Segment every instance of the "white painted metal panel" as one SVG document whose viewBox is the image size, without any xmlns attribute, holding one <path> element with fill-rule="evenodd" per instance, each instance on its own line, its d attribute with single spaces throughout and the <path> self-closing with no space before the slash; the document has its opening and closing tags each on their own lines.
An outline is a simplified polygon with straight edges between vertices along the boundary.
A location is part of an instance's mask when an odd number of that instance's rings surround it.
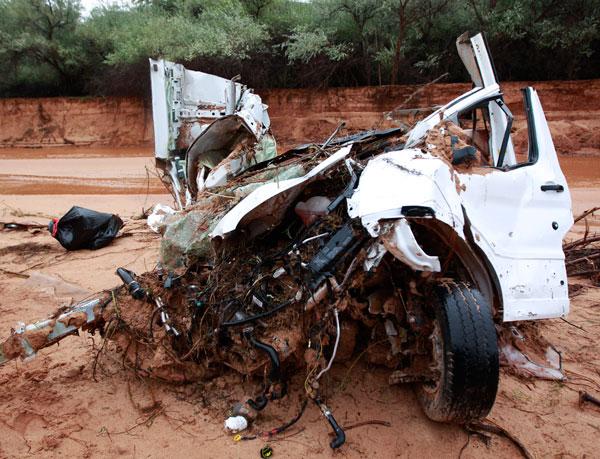
<svg viewBox="0 0 600 459">
<path fill-rule="evenodd" d="M 154 135 L 155 157 L 166 160 L 168 158 L 169 144 L 169 115 L 166 97 L 166 83 L 164 65 L 164 61 L 150 59 L 151 90 L 152 92 L 152 104 Z"/>
</svg>

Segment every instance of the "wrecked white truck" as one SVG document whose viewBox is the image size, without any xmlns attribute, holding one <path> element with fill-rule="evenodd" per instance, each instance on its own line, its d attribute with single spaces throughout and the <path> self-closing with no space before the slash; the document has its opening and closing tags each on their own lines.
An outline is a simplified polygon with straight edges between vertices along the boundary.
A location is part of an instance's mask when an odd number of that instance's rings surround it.
<svg viewBox="0 0 600 459">
<path fill-rule="evenodd" d="M 276 435 L 297 421 L 310 399 L 318 405 L 336 433 L 330 447 L 339 448 L 346 437 L 325 403 L 322 380 L 333 364 L 364 354 L 370 363 L 390 367 L 390 384 L 413 383 L 424 411 L 432 420 L 461 423 L 485 417 L 493 406 L 498 384 L 500 362 L 523 360 L 525 365 L 543 367 L 518 351 L 512 342 L 524 339 L 517 327 L 519 321 L 564 317 L 569 307 L 562 239 L 573 223 L 570 196 L 537 93 L 530 87 L 522 91 L 528 131 L 528 151 L 518 151 L 511 138 L 513 116 L 505 104 L 483 35 L 461 36 L 457 42 L 458 51 L 473 81 L 473 89 L 433 112 L 407 132 L 400 129 L 365 132 L 302 146 L 277 156 L 266 110 L 259 97 L 239 84 L 161 61 L 151 61 L 156 150 L 182 210 L 165 218 L 160 229 L 163 234 L 159 269 L 139 276 L 119 273 L 125 284 L 48 320 L 16 329 L 0 348 L 0 363 L 30 354 L 80 329 L 96 331 L 114 342 L 138 374 L 178 382 L 212 378 L 228 369 L 261 380 L 260 390 L 232 405 L 232 424 L 245 429 L 272 400 L 282 397 L 294 382 L 306 392 L 297 417 L 268 432 Z M 560 378 L 560 369 L 548 369 L 549 376 Z M 237 439 L 253 439 L 258 435 L 246 434 Z"/>
</svg>

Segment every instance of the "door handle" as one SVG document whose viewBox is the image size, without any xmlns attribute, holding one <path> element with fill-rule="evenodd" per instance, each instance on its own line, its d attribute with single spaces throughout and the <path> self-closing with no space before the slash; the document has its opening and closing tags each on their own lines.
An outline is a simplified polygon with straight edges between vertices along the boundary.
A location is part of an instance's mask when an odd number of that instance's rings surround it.
<svg viewBox="0 0 600 459">
<path fill-rule="evenodd" d="M 544 184 L 546 185 L 541 185 L 541 191 L 545 192 L 547 191 L 551 191 L 562 192 L 565 190 L 564 189 L 563 185 L 557 184 Z"/>
</svg>

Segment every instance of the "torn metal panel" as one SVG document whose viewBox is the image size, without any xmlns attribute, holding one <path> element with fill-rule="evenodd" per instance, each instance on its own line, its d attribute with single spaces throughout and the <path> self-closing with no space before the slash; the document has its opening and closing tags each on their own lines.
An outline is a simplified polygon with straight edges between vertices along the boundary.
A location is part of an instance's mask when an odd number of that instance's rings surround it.
<svg viewBox="0 0 600 459">
<path fill-rule="evenodd" d="M 467 31 L 457 38 L 456 43 L 458 53 L 474 84 L 479 87 L 491 86 L 498 83 L 495 74 L 491 60 L 483 36 L 480 34 L 470 37 Z"/>
<path fill-rule="evenodd" d="M 186 69 L 182 65 L 167 61 L 149 59 L 152 93 L 155 140 L 155 154 L 157 158 L 168 160 L 171 152 L 177 149 L 185 149 L 202 131 L 212 121 L 226 115 L 226 108 L 232 95 L 228 89 L 232 81 L 217 76 Z M 236 102 L 244 89 L 243 85 L 235 83 L 235 94 Z"/>
<path fill-rule="evenodd" d="M 169 178 L 179 207 L 183 208 L 181 193 L 186 192 L 186 204 L 193 202 L 200 185 L 208 188 L 222 185 L 230 178 L 256 162 L 276 155 L 275 139 L 271 136 L 262 144 L 263 137 L 268 135 L 270 124 L 267 107 L 253 91 L 238 82 L 201 72 L 188 70 L 181 65 L 167 61 L 150 59 L 150 67 L 155 145 L 155 155 L 161 167 L 170 171 Z M 179 169 L 177 162 L 187 161 L 186 176 L 171 171 Z M 219 171 L 211 171 L 230 156 L 234 156 Z M 253 149 L 258 141 L 258 147 Z"/>
<path fill-rule="evenodd" d="M 460 199 L 456 192 L 455 173 L 450 166 L 439 158 L 418 149 L 408 149 L 381 154 L 370 161 L 362 173 L 358 187 L 352 197 L 347 200 L 349 216 L 360 218 L 367 231 L 374 237 L 378 236 L 381 230 L 380 221 L 405 217 L 406 208 L 420 207 L 424 209 L 431 209 L 436 218 L 451 226 L 464 239 L 463 228 L 464 222 Z"/>
<path fill-rule="evenodd" d="M 257 139 L 270 129 L 270 121 L 266 106 L 262 102 L 261 98 L 244 85 L 227 79 L 201 72 L 188 70 L 180 64 L 162 60 L 155 61 L 150 59 L 153 105 L 154 129 L 160 133 L 155 144 L 157 157 L 167 160 L 169 152 L 187 148 L 196 137 L 213 121 L 228 115 L 237 114 L 242 118 Z"/>
<path fill-rule="evenodd" d="M 251 193 L 221 219 L 210 235 L 212 238 L 222 237 L 236 230 L 240 224 L 246 224 L 268 215 L 275 210 L 285 211 L 287 207 L 300 192 L 303 186 L 313 179 L 344 159 L 351 152 L 351 145 L 340 149 L 302 177 L 265 184 Z"/>
<path fill-rule="evenodd" d="M 44 320 L 27 325 L 23 324 L 18 325 L 9 338 L 0 344 L 0 365 L 18 357 L 25 359 L 34 357 L 37 351 L 56 343 L 68 336 L 76 333 L 82 327 L 89 327 L 102 320 L 100 312 L 101 306 L 101 297 L 81 302 L 71 307 L 57 317 Z"/>
</svg>

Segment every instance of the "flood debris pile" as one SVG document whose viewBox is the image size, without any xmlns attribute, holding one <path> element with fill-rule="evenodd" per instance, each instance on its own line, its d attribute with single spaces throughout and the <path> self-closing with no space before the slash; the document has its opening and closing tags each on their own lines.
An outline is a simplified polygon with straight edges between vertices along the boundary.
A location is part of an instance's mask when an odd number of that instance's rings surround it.
<svg viewBox="0 0 600 459">
<path fill-rule="evenodd" d="M 600 282 L 600 234 L 591 232 L 588 223 L 588 218 L 594 217 L 597 212 L 600 211 L 600 207 L 595 207 L 584 212 L 575 219 L 575 223 L 582 221 L 585 225 L 585 231 L 583 236 L 573 241 L 565 243 L 563 247 L 565 254 L 566 264 L 567 270 L 570 276 L 582 276 L 587 277 L 596 282 Z"/>
<path fill-rule="evenodd" d="M 489 157 L 486 157 L 476 146 L 472 145 L 472 140 L 462 128 L 449 121 L 442 121 L 433 129 L 428 132 L 426 137 L 420 145 L 423 149 L 429 152 L 433 155 L 441 158 L 450 163 L 460 171 L 464 171 L 470 169 L 474 166 L 480 166 L 489 164 Z"/>
<path fill-rule="evenodd" d="M 333 363 L 351 358 L 360 333 L 369 338 L 362 345 L 370 361 L 398 370 L 406 360 L 426 355 L 427 339 L 414 346 L 421 349 L 413 356 L 404 346 L 412 339 L 403 327 L 414 314 L 412 301 L 402 297 L 401 289 L 408 288 L 409 270 L 390 256 L 374 261 L 372 242 L 359 221 L 347 215 L 345 200 L 354 189 L 365 162 L 375 154 L 401 144 L 403 131 L 395 129 L 339 139 L 326 148 L 310 144 L 282 155 L 260 168 L 251 169 L 222 187 L 200 191 L 194 204 L 179 213 L 167 215 L 162 224 L 161 260 L 158 269 L 138 276 L 121 268 L 117 272 L 124 284 L 51 320 L 16 329 L 3 346 L 1 360 L 28 356 L 81 328 L 115 342 L 128 366 L 141 375 L 171 382 L 207 380 L 230 368 L 245 376 L 258 378 L 260 390 L 232 408 L 233 417 L 242 416 L 251 423 L 268 402 L 286 395 L 289 375 L 303 367 L 307 373 L 304 385 L 308 398 L 316 402 L 336 433 L 332 448 L 343 444 L 343 432 L 320 396 L 319 381 Z M 290 180 L 299 182 L 266 205 L 245 216 L 243 229 L 227 238 L 213 236 L 224 216 L 249 193 L 268 183 L 276 185 Z M 306 172 L 342 151 L 344 159 L 308 178 Z M 423 375 L 404 375 L 397 371 L 389 381 L 396 383 L 423 379 Z M 364 271 L 365 263 L 379 263 L 379 269 L 369 272 Z M 410 287 L 415 294 L 425 287 L 413 283 Z"/>
</svg>

